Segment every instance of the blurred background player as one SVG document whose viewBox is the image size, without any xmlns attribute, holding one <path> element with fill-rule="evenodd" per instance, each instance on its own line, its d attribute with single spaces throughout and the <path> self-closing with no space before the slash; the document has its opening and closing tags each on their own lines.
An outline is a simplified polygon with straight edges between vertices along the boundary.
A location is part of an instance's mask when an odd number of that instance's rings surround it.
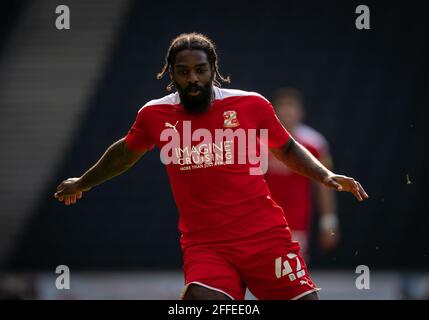
<svg viewBox="0 0 429 320">
<path fill-rule="evenodd" d="M 324 253 L 332 252 L 337 246 L 339 238 L 335 196 L 334 191 L 314 183 L 309 179 L 290 170 L 270 154 L 268 171 L 266 175 L 266 180 L 273 198 L 283 209 L 292 232 L 293 240 L 298 241 L 301 247 L 301 253 L 308 259 L 313 214 L 314 210 L 320 213 L 318 236 L 319 249 Z M 294 88 L 286 87 L 277 90 L 273 99 L 277 115 L 282 123 L 297 141 L 306 148 L 320 161 L 332 171 L 332 160 L 327 142 L 323 135 L 306 124 L 302 123 L 305 113 L 303 99 L 301 92 Z M 313 203 L 318 207 L 313 209 Z"/>
</svg>

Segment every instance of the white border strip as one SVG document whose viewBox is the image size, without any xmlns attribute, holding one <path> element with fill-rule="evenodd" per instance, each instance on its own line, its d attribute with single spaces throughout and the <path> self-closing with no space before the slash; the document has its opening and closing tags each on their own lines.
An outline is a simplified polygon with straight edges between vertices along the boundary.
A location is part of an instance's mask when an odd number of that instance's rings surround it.
<svg viewBox="0 0 429 320">
<path fill-rule="evenodd" d="M 309 290 L 290 299 L 291 300 L 297 300 L 311 293 L 320 291 L 322 289 L 320 288 L 315 288 L 310 290 Z"/>
<path fill-rule="evenodd" d="M 236 299 L 229 294 L 224 291 L 207 285 L 200 282 L 194 281 L 192 282 L 188 282 L 190 283 L 186 284 L 184 288 L 182 289 L 181 298 L 183 300 L 187 290 L 189 286 L 189 285 L 194 284 L 200 285 L 201 286 L 215 291 L 220 292 L 231 298 L 233 300 L 235 300 Z"/>
</svg>

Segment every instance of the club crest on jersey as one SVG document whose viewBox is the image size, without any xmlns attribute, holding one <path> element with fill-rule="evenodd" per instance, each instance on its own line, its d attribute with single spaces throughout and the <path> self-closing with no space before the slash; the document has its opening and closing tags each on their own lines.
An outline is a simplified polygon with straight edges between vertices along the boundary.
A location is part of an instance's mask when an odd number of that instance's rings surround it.
<svg viewBox="0 0 429 320">
<path fill-rule="evenodd" d="M 237 118 L 237 114 L 236 111 L 225 111 L 223 114 L 224 122 L 224 126 L 225 128 L 229 128 L 238 127 L 240 124 Z"/>
</svg>

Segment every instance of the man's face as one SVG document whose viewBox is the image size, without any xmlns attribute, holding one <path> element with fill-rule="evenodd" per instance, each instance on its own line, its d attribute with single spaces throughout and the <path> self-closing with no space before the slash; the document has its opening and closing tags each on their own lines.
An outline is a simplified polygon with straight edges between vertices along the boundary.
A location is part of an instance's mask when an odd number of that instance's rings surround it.
<svg viewBox="0 0 429 320">
<path fill-rule="evenodd" d="M 283 123 L 286 128 L 290 130 L 297 126 L 303 119 L 303 108 L 300 102 L 296 98 L 292 97 L 283 97 L 285 98 L 278 99 L 275 104 L 277 111 L 278 119 Z"/>
<path fill-rule="evenodd" d="M 206 53 L 202 50 L 190 50 L 186 49 L 181 51 L 177 54 L 175 63 L 170 73 L 171 78 L 179 93 L 182 105 L 190 113 L 201 113 L 207 110 L 211 103 L 213 78 L 214 74 L 213 70 L 208 61 Z"/>
</svg>

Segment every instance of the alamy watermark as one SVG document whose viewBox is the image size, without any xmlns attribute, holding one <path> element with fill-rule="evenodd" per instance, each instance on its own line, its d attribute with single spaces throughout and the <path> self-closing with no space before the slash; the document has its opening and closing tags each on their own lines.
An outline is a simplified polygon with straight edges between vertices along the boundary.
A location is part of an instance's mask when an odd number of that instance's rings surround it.
<svg viewBox="0 0 429 320">
<path fill-rule="evenodd" d="M 368 266 L 364 265 L 358 265 L 356 268 L 355 273 L 357 274 L 361 274 L 356 278 L 355 283 L 355 285 L 358 290 L 363 290 L 361 289 L 369 290 L 370 288 L 370 270 Z"/>
<path fill-rule="evenodd" d="M 58 290 L 62 290 L 66 289 L 66 290 L 70 289 L 70 270 L 68 266 L 64 265 L 60 265 L 56 267 L 55 273 L 60 275 L 56 278 L 55 285 Z"/>
<path fill-rule="evenodd" d="M 55 21 L 55 25 L 58 30 L 66 30 L 70 29 L 70 10 L 68 6 L 66 5 L 58 5 L 55 10 L 55 13 L 58 14 Z"/>
<path fill-rule="evenodd" d="M 360 5 L 356 7 L 355 12 L 355 13 L 360 15 L 355 19 L 355 25 L 358 30 L 366 29 L 369 30 L 370 28 L 370 11 L 368 6 L 364 5 Z"/>
</svg>

